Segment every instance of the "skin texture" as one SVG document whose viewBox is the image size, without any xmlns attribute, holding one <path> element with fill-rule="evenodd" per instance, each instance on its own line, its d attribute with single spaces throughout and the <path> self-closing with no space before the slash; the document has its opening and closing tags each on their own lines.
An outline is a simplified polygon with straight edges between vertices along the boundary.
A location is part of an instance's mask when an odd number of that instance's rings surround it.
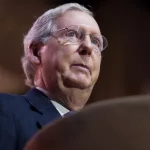
<svg viewBox="0 0 150 150">
<path fill-rule="evenodd" d="M 38 56 L 34 55 L 34 49 L 31 45 L 29 55 L 32 63 L 34 63 L 37 67 L 35 76 L 34 81 L 35 86 L 40 87 L 48 91 L 49 97 L 59 102 L 71 110 L 79 110 L 83 108 L 90 96 L 93 88 L 98 78 L 100 70 L 101 58 L 101 52 L 94 49 L 93 50 L 89 35 L 86 35 L 85 40 L 80 44 L 60 44 L 55 37 L 50 37 L 49 41 L 45 44 L 40 43 L 37 47 L 38 47 Z M 66 11 L 61 17 L 57 18 L 54 23 L 55 23 L 58 29 L 64 28 L 73 25 L 78 25 L 84 30 L 86 34 L 101 34 L 98 25 L 94 19 L 94 18 L 87 14 L 83 12 L 79 11 Z"/>
</svg>

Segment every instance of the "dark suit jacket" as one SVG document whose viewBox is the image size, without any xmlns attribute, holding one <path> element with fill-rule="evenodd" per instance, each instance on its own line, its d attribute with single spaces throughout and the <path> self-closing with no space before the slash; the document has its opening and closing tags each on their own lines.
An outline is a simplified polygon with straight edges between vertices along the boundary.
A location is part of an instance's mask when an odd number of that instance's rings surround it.
<svg viewBox="0 0 150 150">
<path fill-rule="evenodd" d="M 40 91 L 34 88 L 29 91 L 26 95 L 18 95 L 0 94 L 0 150 L 22 150 L 28 140 L 43 126 L 55 120 L 56 119 L 61 117 L 61 116 L 51 102 L 49 98 Z"/>
</svg>

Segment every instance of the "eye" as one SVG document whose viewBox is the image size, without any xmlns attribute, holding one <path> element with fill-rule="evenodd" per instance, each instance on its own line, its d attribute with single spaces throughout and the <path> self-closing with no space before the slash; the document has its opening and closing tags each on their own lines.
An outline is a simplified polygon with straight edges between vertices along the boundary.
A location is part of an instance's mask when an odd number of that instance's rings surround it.
<svg viewBox="0 0 150 150">
<path fill-rule="evenodd" d="M 102 44 L 101 43 L 99 39 L 95 37 L 94 36 L 91 40 L 92 44 L 93 44 L 99 48 L 100 48 Z"/>
<path fill-rule="evenodd" d="M 70 37 L 71 38 L 75 37 L 78 38 L 78 32 L 74 30 L 68 30 L 66 33 L 66 37 Z"/>
</svg>

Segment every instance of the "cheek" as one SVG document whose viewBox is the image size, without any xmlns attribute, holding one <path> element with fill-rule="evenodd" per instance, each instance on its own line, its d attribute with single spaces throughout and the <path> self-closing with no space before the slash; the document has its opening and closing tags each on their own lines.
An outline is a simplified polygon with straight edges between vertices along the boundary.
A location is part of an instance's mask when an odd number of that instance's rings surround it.
<svg viewBox="0 0 150 150">
<path fill-rule="evenodd" d="M 56 70 L 61 73 L 65 73 L 64 72 L 69 70 L 71 64 L 74 59 L 74 54 L 76 51 L 77 47 L 75 46 L 70 45 L 64 46 L 53 44 L 49 45 L 44 47 L 46 48 L 43 48 L 42 53 L 42 62 L 44 65 L 43 64 L 43 68 L 45 64 L 47 66 L 46 68 L 47 72 L 49 68 L 49 71 L 53 71 L 52 70 L 56 71 Z"/>
<path fill-rule="evenodd" d="M 59 60 L 58 59 L 59 63 L 59 64 L 64 65 L 68 65 L 68 68 L 71 64 L 73 60 L 74 62 L 75 57 L 74 59 L 78 46 L 76 45 L 65 45 L 67 46 L 63 45 L 59 47 L 61 48 L 60 49 L 57 55 L 57 57 Z"/>
<path fill-rule="evenodd" d="M 72 57 L 73 55 L 69 52 L 71 51 L 69 51 L 65 49 L 66 50 L 61 49 L 57 54 L 57 56 L 55 58 L 55 62 L 57 66 L 57 70 L 62 73 L 63 73 L 71 68 L 70 67 L 72 61 Z"/>
<path fill-rule="evenodd" d="M 94 70 L 94 74 L 95 78 L 98 78 L 99 76 L 101 63 L 101 56 L 97 57 L 96 56 L 94 63 L 94 68 L 93 66 Z"/>
<path fill-rule="evenodd" d="M 44 72 L 48 73 L 49 72 L 54 72 L 56 69 L 57 53 L 57 49 L 59 49 L 53 44 L 49 45 L 47 45 L 43 47 L 40 53 L 41 55 L 40 54 L 41 58 L 41 65 L 44 71 Z"/>
</svg>

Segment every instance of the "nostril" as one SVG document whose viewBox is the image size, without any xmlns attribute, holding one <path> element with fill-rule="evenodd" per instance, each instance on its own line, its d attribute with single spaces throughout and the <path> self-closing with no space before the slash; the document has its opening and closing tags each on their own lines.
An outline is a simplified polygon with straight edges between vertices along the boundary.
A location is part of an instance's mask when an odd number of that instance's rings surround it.
<svg viewBox="0 0 150 150">
<path fill-rule="evenodd" d="M 87 49 L 83 49 L 79 51 L 80 55 L 87 55 L 92 54 L 90 53 L 92 52 Z"/>
<path fill-rule="evenodd" d="M 85 55 L 87 54 L 87 50 L 83 49 L 85 50 L 80 51 L 80 54 Z"/>
</svg>

